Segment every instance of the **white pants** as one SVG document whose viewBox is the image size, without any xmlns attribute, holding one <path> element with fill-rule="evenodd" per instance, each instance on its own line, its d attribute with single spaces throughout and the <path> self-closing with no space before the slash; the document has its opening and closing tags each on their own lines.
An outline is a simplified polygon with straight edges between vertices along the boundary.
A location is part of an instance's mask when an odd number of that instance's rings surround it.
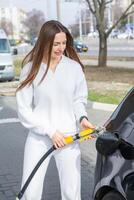
<svg viewBox="0 0 134 200">
<path fill-rule="evenodd" d="M 36 173 L 29 185 L 22 199 L 25 200 L 41 200 L 43 188 L 43 185 L 44 179 L 49 162 L 52 155 L 54 156 L 58 170 L 60 182 L 62 200 L 81 200 L 81 182 L 80 157 L 80 153 L 79 144 L 75 143 L 72 144 L 67 146 L 61 149 L 59 149 L 53 152 L 42 164 Z M 52 145 L 51 139 L 46 135 L 47 136 L 41 136 L 34 133 L 29 133 L 26 142 L 24 156 L 24 163 L 23 170 L 22 187 L 31 172 L 39 160 Z"/>
</svg>

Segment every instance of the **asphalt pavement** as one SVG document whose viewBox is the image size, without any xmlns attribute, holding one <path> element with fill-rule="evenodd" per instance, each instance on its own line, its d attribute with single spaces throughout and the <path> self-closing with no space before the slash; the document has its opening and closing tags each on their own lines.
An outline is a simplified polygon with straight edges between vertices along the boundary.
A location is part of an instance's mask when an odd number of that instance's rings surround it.
<svg viewBox="0 0 134 200">
<path fill-rule="evenodd" d="M 15 194 L 19 191 L 21 182 L 22 169 L 23 159 L 23 154 L 24 146 L 28 131 L 19 123 L 16 112 L 16 103 L 14 97 L 0 97 L 0 129 L 1 127 L 0 136 L 1 136 L 0 145 L 0 200 L 15 200 Z M 96 158 L 95 139 L 85 141 L 80 144 L 82 155 L 82 162 L 81 166 L 82 182 L 81 192 L 82 200 L 92 200 L 92 196 L 94 175 L 94 169 Z M 44 184 L 43 196 L 42 194 L 43 200 L 61 200 L 60 193 L 60 187 L 59 182 L 58 173 L 56 168 L 54 159 L 52 159 L 48 168 Z M 104 111 L 97 109 L 93 108 L 93 104 L 88 103 L 87 110 L 90 121 L 96 125 L 103 125 L 110 115 L 112 111 Z"/>
</svg>

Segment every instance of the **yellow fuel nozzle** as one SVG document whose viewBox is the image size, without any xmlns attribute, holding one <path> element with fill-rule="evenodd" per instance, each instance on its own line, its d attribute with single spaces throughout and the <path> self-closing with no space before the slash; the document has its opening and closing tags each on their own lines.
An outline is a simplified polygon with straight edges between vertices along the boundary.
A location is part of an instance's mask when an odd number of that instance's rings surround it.
<svg viewBox="0 0 134 200">
<path fill-rule="evenodd" d="M 90 135 L 86 136 L 85 136 L 79 139 L 79 143 L 92 138 L 92 136 Z"/>
<path fill-rule="evenodd" d="M 64 139 L 67 145 L 68 144 L 69 144 L 73 142 L 74 141 L 73 136 L 67 136 L 69 137 L 65 137 Z"/>
<path fill-rule="evenodd" d="M 89 129 L 82 131 L 78 134 L 78 133 L 73 136 L 69 136 L 64 138 L 67 145 L 68 144 L 69 144 L 76 140 L 80 140 L 80 142 L 86 140 L 86 135 L 88 140 L 90 137 L 91 139 L 91 135 L 89 138 L 89 134 L 93 133 L 94 130 L 92 129 Z"/>
<path fill-rule="evenodd" d="M 93 129 L 86 129 L 88 130 L 84 130 L 80 132 L 80 137 L 83 137 L 90 134 L 95 130 Z"/>
</svg>

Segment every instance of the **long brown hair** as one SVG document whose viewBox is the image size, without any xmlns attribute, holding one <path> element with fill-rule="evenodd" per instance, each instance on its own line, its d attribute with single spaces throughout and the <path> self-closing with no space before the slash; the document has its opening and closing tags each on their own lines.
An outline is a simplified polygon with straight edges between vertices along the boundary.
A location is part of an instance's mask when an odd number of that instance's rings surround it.
<svg viewBox="0 0 134 200">
<path fill-rule="evenodd" d="M 34 47 L 33 48 L 26 56 L 22 62 L 22 67 L 29 62 L 32 62 L 32 66 L 30 71 L 26 79 L 20 83 L 19 88 L 18 86 L 17 91 L 23 88 L 27 85 L 31 85 L 33 81 L 37 75 L 38 71 L 39 71 L 40 65 L 43 59 L 44 54 L 46 54 L 47 60 L 47 67 L 45 72 L 40 82 L 44 79 L 48 71 L 50 63 L 51 58 L 51 54 L 54 40 L 56 34 L 60 32 L 64 32 L 66 35 L 67 39 L 66 48 L 64 52 L 64 55 L 78 62 L 81 66 L 84 71 L 84 67 L 79 58 L 73 46 L 73 38 L 72 36 L 66 27 L 62 25 L 59 21 L 51 20 L 43 24 L 40 31 L 39 36 Z"/>
</svg>

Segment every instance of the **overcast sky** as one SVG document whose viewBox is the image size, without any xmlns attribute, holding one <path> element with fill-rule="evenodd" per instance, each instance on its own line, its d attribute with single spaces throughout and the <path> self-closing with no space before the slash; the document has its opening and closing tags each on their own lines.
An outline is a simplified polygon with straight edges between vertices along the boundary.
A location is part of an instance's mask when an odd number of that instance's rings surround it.
<svg viewBox="0 0 134 200">
<path fill-rule="evenodd" d="M 43 11 L 45 15 L 46 19 L 56 19 L 57 16 L 56 11 L 56 0 L 0 0 L 0 7 L 13 7 L 13 6 L 24 9 L 24 10 L 29 11 L 33 9 L 35 9 Z M 76 19 L 76 16 L 78 19 L 78 15 L 77 12 L 78 12 L 76 4 L 75 5 L 71 4 L 70 3 L 70 7 L 68 3 L 68 6 L 63 8 L 62 6 L 61 14 L 62 18 L 61 16 L 62 21 L 67 27 L 70 24 L 74 23 Z M 48 5 L 50 5 L 49 8 L 51 7 L 51 9 L 48 9 Z"/>
<path fill-rule="evenodd" d="M 27 1 L 23 0 L 0 0 L 0 7 L 9 7 L 11 4 L 11 6 L 15 6 L 23 9 L 30 10 L 34 8 L 39 9 L 44 11 L 46 6 L 45 4 L 46 0 L 25 0 Z"/>
</svg>

